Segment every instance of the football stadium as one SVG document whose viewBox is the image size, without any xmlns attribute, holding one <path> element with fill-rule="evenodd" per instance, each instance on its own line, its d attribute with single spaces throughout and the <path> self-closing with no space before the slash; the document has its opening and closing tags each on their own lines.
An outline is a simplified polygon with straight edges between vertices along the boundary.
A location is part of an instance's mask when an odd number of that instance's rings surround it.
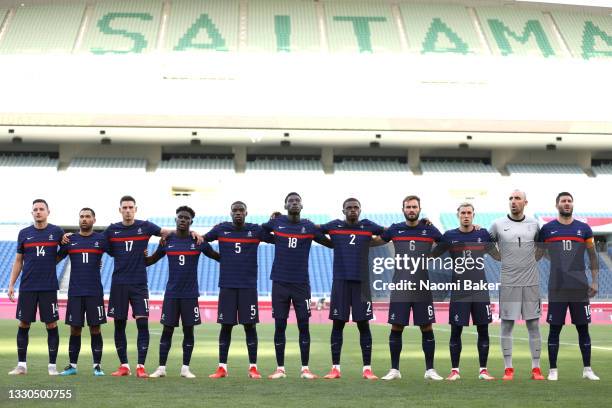
<svg viewBox="0 0 612 408">
<path fill-rule="evenodd" d="M 239 406 L 406 406 L 414 404 L 442 407 L 608 406 L 612 398 L 612 79 L 612 1 L 435 0 L 0 0 L 0 177 L 4 191 L 0 223 L 0 395 L 1 406 Z"/>
</svg>

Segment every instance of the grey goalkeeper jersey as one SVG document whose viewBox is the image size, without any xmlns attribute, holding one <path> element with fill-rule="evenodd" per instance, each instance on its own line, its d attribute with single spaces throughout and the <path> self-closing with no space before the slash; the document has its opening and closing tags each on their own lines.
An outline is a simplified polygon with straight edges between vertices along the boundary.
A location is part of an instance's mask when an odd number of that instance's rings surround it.
<svg viewBox="0 0 612 408">
<path fill-rule="evenodd" d="M 490 233 L 493 241 L 497 242 L 501 258 L 501 286 L 534 286 L 539 285 L 539 273 L 537 263 L 535 258 L 537 237 L 539 232 L 539 225 L 535 218 L 527 216 L 521 221 L 516 221 L 507 216 L 498 219 L 493 223 L 490 229 Z"/>
</svg>

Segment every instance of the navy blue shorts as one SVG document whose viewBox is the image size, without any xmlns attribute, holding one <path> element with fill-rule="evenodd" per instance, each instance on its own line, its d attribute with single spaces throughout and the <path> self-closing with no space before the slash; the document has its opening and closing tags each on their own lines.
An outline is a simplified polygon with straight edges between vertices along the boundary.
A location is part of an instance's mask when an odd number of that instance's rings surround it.
<svg viewBox="0 0 612 408">
<path fill-rule="evenodd" d="M 67 309 L 66 312 L 65 323 L 71 326 L 82 327 L 85 325 L 85 314 L 87 318 L 87 326 L 94 326 L 107 323 L 104 304 L 104 299 L 102 295 L 98 296 L 72 296 L 68 297 Z"/>
<path fill-rule="evenodd" d="M 258 294 L 256 288 L 220 288 L 218 303 L 217 323 L 233 325 L 240 324 L 254 324 L 259 322 L 258 305 Z"/>
<path fill-rule="evenodd" d="M 160 322 L 162 325 L 174 327 L 179 327 L 179 318 L 183 326 L 193 326 L 201 324 L 201 319 L 199 307 L 198 298 L 168 298 L 164 297 Z"/>
<path fill-rule="evenodd" d="M 108 309 L 108 316 L 118 320 L 127 320 L 128 316 L 128 309 L 131 304 L 132 310 L 132 317 L 141 316 L 149 317 L 149 296 L 147 284 L 136 285 L 112 284 L 109 300 Z"/>
<path fill-rule="evenodd" d="M 294 309 L 297 320 L 305 320 L 310 318 L 311 314 L 310 304 L 311 300 L 311 293 L 309 283 L 292 283 L 273 281 L 272 290 L 272 317 L 276 319 L 287 319 L 289 315 L 290 304 L 293 304 Z"/>
<path fill-rule="evenodd" d="M 583 325 L 591 323 L 591 315 L 590 304 L 588 301 L 578 302 L 567 301 L 563 302 L 549 302 L 548 307 L 547 322 L 552 325 L 564 325 L 566 317 L 567 310 L 569 307 L 571 318 L 571 322 L 575 325 Z"/>
<path fill-rule="evenodd" d="M 492 322 L 492 316 L 490 302 L 451 301 L 449 309 L 449 324 L 459 326 L 469 326 L 470 322 L 470 314 L 472 319 L 472 323 L 475 325 L 485 325 Z"/>
<path fill-rule="evenodd" d="M 352 320 L 355 322 L 371 320 L 373 316 L 371 296 L 368 284 L 362 285 L 361 281 L 338 280 L 333 280 L 330 305 L 329 320 L 338 320 L 348 322 L 352 311 Z"/>
<path fill-rule="evenodd" d="M 36 322 L 36 311 L 38 305 L 38 310 L 41 321 L 45 323 L 51 323 L 59 320 L 59 315 L 57 297 L 57 291 L 26 291 L 22 292 L 19 292 L 18 303 L 16 313 L 16 318 L 21 321 L 28 323 Z"/>
<path fill-rule="evenodd" d="M 404 326 L 408 326 L 409 324 L 411 309 L 413 314 L 413 324 L 416 326 L 424 326 L 435 322 L 435 314 L 433 302 L 391 302 L 389 308 L 388 323 L 391 324 Z"/>
</svg>

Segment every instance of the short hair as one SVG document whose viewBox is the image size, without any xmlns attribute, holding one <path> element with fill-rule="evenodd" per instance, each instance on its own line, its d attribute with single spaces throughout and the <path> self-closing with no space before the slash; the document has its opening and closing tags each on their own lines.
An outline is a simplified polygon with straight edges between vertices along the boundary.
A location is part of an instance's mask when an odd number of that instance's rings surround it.
<svg viewBox="0 0 612 408">
<path fill-rule="evenodd" d="M 560 198 L 564 196 L 569 196 L 572 200 L 573 202 L 573 197 L 571 193 L 567 192 L 561 192 L 557 195 L 556 200 L 556 204 L 559 204 Z"/>
<path fill-rule="evenodd" d="M 95 215 L 95 211 L 92 209 L 88 207 L 85 207 L 83 208 L 78 212 L 89 211 L 91 212 L 93 217 L 97 216 Z"/>
<path fill-rule="evenodd" d="M 47 204 L 46 200 L 42 199 L 36 199 L 34 200 L 33 200 L 32 204 L 33 206 L 38 203 L 43 203 L 45 205 L 47 209 L 49 209 L 48 202 Z"/>
<path fill-rule="evenodd" d="M 472 204 L 468 202 L 462 202 L 457 208 L 457 212 L 459 212 L 461 208 L 466 207 L 470 207 L 474 213 L 475 210 L 473 204 Z"/>
<path fill-rule="evenodd" d="M 136 204 L 136 202 L 135 198 L 130 195 L 123 195 L 120 200 L 120 205 L 123 202 L 127 201 L 131 201 L 135 203 L 133 204 Z"/>
<path fill-rule="evenodd" d="M 246 203 L 245 203 L 242 201 L 236 201 L 231 204 L 230 208 L 234 206 L 235 205 L 243 205 L 245 208 L 246 210 L 247 206 Z"/>
<path fill-rule="evenodd" d="M 419 208 L 420 206 L 420 199 L 418 196 L 414 195 L 409 195 L 405 197 L 402 202 L 402 206 L 404 206 L 406 202 L 413 200 L 416 200 L 419 204 Z"/>
<path fill-rule="evenodd" d="M 284 202 L 287 203 L 288 198 L 293 195 L 297 195 L 300 199 L 301 201 L 301 196 L 296 192 L 290 192 L 285 198 Z"/>
<path fill-rule="evenodd" d="M 345 199 L 343 203 L 343 209 L 344 207 L 345 206 L 347 202 L 354 201 L 358 203 L 360 207 L 361 205 L 361 204 L 359 200 L 355 198 L 351 197 L 346 199 Z"/>
<path fill-rule="evenodd" d="M 188 212 L 193 220 L 195 217 L 195 211 L 191 208 L 187 206 L 181 206 L 176 209 L 176 214 L 183 211 Z"/>
</svg>

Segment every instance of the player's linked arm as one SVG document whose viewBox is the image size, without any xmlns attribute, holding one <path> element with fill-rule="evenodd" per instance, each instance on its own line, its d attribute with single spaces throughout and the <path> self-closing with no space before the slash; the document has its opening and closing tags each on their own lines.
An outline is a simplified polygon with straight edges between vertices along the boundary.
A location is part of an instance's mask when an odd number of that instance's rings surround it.
<svg viewBox="0 0 612 408">
<path fill-rule="evenodd" d="M 332 241 L 326 236 L 324 235 L 320 237 L 315 239 L 316 242 L 328 248 L 333 248 L 333 244 Z"/>
<path fill-rule="evenodd" d="M 165 253 L 158 248 L 154 254 L 150 256 L 145 256 L 145 262 L 146 266 L 149 266 L 154 264 L 159 261 L 159 260 L 165 256 Z"/>
<path fill-rule="evenodd" d="M 204 252 L 203 252 L 205 256 L 214 260 L 218 262 L 220 262 L 220 255 L 218 252 L 211 248 L 206 248 Z"/>
<path fill-rule="evenodd" d="M 586 247 L 589 258 L 589 263 L 591 272 L 592 280 L 591 286 L 589 288 L 589 297 L 593 297 L 597 294 L 598 290 L 598 281 L 599 267 L 598 256 L 595 249 L 593 237 L 586 240 Z"/>
<path fill-rule="evenodd" d="M 23 254 L 17 252 L 13 266 L 11 272 L 8 290 L 8 296 L 10 301 L 13 302 L 15 301 L 14 285 L 21 272 L 23 265 Z"/>
<path fill-rule="evenodd" d="M 433 247 L 428 256 L 428 257 L 435 258 L 442 256 L 448 249 L 448 246 L 442 243 L 439 243 Z"/>
<path fill-rule="evenodd" d="M 384 241 L 380 236 L 373 236 L 370 242 L 370 247 L 376 247 L 385 245 L 389 242 Z"/>
<path fill-rule="evenodd" d="M 495 243 L 491 243 L 491 244 L 488 249 L 488 253 L 493 259 L 497 261 L 501 261 L 501 255 Z"/>
</svg>

